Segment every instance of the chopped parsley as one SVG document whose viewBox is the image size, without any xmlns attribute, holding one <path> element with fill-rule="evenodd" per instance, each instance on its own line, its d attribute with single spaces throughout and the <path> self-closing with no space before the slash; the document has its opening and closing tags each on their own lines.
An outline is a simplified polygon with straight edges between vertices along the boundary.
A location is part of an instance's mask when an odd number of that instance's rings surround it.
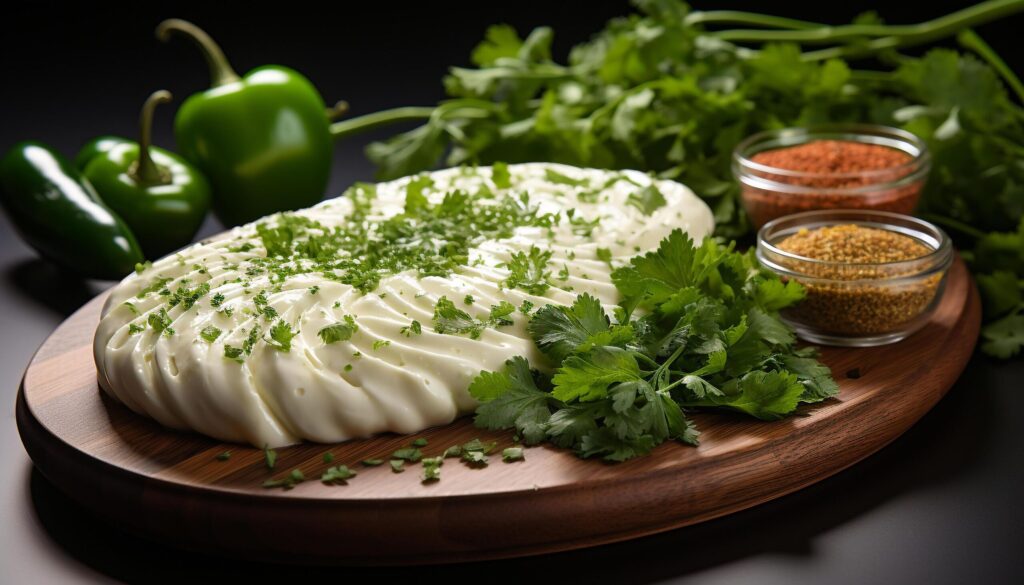
<svg viewBox="0 0 1024 585">
<path fill-rule="evenodd" d="M 525 460 L 524 451 L 523 447 L 511 447 L 503 450 L 502 455 L 502 460 L 507 463 L 517 461 L 521 461 Z"/>
<path fill-rule="evenodd" d="M 147 322 L 149 327 L 159 334 L 159 333 L 163 333 L 168 337 L 175 335 L 175 331 L 171 326 L 172 320 L 165 309 L 161 308 L 158 312 L 152 312 L 148 315 Z"/>
<path fill-rule="evenodd" d="M 375 351 L 391 345 L 391 341 L 386 339 L 379 339 L 374 341 L 371 348 Z"/>
<path fill-rule="evenodd" d="M 229 460 L 232 454 L 231 451 L 224 451 L 218 454 L 217 454 L 215 458 L 219 461 L 225 461 Z"/>
<path fill-rule="evenodd" d="M 383 464 L 385 460 L 379 459 L 366 459 L 361 462 L 362 466 L 373 467 L 378 466 Z"/>
<path fill-rule="evenodd" d="M 420 335 L 422 332 L 422 326 L 417 320 L 413 320 L 410 325 L 402 327 L 399 333 L 407 337 L 411 337 L 413 335 Z"/>
<path fill-rule="evenodd" d="M 403 448 L 396 451 L 392 454 L 392 459 L 404 460 L 411 462 L 419 462 L 423 457 L 422 453 L 419 448 L 413 447 L 409 447 L 407 448 Z"/>
<path fill-rule="evenodd" d="M 404 467 L 405 461 L 401 459 L 393 459 L 389 461 L 391 468 L 394 473 L 400 473 L 404 471 Z"/>
<path fill-rule="evenodd" d="M 501 371 L 480 373 L 468 390 L 479 402 L 474 423 L 485 429 L 514 429 L 526 445 L 547 441 L 576 451 L 577 455 L 619 461 L 642 455 L 668 439 L 696 445 L 698 432 L 683 410 L 701 409 L 730 410 L 764 420 L 775 420 L 793 412 L 799 404 L 818 402 L 836 395 L 838 388 L 827 368 L 815 360 L 813 350 L 794 348 L 795 335 L 778 317 L 779 310 L 801 299 L 803 292 L 797 282 L 782 283 L 776 276 L 761 269 L 751 254 L 740 254 L 708 237 L 699 246 L 677 229 L 656 250 L 631 259 L 629 264 L 613 271 L 612 280 L 623 299 L 613 322 L 597 299 L 585 293 L 569 307 L 549 304 L 533 313 L 527 328 L 538 349 L 556 366 L 550 376 L 533 370 L 522 356 L 509 359 Z M 469 464 L 486 464 L 486 451 L 463 447 L 462 459 Z"/>
<path fill-rule="evenodd" d="M 264 340 L 273 348 L 282 352 L 289 352 L 291 348 L 291 340 L 298 334 L 298 330 L 292 330 L 291 326 L 284 320 L 279 320 L 270 330 L 270 338 Z"/>
<path fill-rule="evenodd" d="M 322 459 L 324 463 L 329 463 L 333 462 L 335 458 L 332 452 L 326 452 L 322 455 Z"/>
<path fill-rule="evenodd" d="M 356 476 L 357 472 L 348 468 L 346 465 L 337 465 L 326 469 L 321 476 L 321 481 L 326 484 L 345 484 L 350 479 Z"/>
<path fill-rule="evenodd" d="M 473 305 L 475 301 L 474 297 L 472 295 L 468 294 L 464 297 L 464 304 L 469 305 Z"/>
<path fill-rule="evenodd" d="M 131 323 L 129 326 L 129 335 L 135 335 L 141 333 L 146 330 L 146 326 L 141 324 L 135 323 Z"/>
<path fill-rule="evenodd" d="M 337 323 L 326 326 L 319 330 L 318 335 L 325 344 L 330 344 L 351 339 L 352 335 L 357 332 L 359 328 L 352 316 L 345 315 L 342 323 Z"/>
<path fill-rule="evenodd" d="M 513 321 L 508 317 L 516 311 L 515 306 L 505 301 L 491 307 L 487 320 L 478 320 L 459 308 L 445 296 L 441 296 L 435 306 L 433 319 L 434 331 L 440 334 L 465 335 L 473 339 L 479 339 L 484 329 L 512 325 Z"/>
<path fill-rule="evenodd" d="M 637 208 L 645 215 L 650 215 L 660 208 L 666 205 L 666 201 L 662 193 L 653 184 L 645 187 L 640 190 L 628 196 L 627 203 Z"/>
<path fill-rule="evenodd" d="M 222 330 L 217 327 L 213 325 L 209 325 L 200 332 L 200 337 L 209 343 L 213 343 L 222 335 Z"/>
<path fill-rule="evenodd" d="M 426 458 L 422 459 L 423 471 L 422 483 L 427 483 L 440 480 L 440 469 L 444 461 L 444 457 L 434 457 L 430 458 Z"/>
<path fill-rule="evenodd" d="M 552 252 L 548 250 L 542 250 L 536 246 L 532 246 L 528 252 L 520 251 L 513 253 L 507 265 L 510 273 L 504 284 L 509 288 L 519 288 L 533 295 L 542 295 L 550 286 L 548 280 L 550 273 L 546 268 L 552 256 Z"/>
<path fill-rule="evenodd" d="M 268 488 L 281 488 L 285 490 L 289 490 L 293 488 L 298 484 L 306 480 L 305 476 L 301 470 L 297 469 L 293 469 L 285 476 L 281 478 L 268 480 L 263 483 L 261 487 Z"/>
<path fill-rule="evenodd" d="M 428 445 L 428 440 L 425 438 L 420 437 L 422 438 L 418 438 L 412 442 L 412 446 L 420 448 L 424 447 Z"/>
<path fill-rule="evenodd" d="M 601 261 L 605 263 L 610 267 L 612 267 L 612 251 L 608 248 L 598 248 L 596 251 L 597 258 Z"/>
<path fill-rule="evenodd" d="M 275 467 L 277 459 L 277 454 L 275 450 L 265 447 L 264 450 L 264 454 L 265 464 L 268 469 L 272 469 Z"/>
</svg>

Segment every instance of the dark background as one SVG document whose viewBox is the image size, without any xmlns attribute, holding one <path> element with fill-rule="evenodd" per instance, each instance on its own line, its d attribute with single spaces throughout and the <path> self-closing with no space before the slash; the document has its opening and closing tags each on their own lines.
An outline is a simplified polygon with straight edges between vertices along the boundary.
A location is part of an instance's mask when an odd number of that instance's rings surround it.
<svg viewBox="0 0 1024 585">
<path fill-rule="evenodd" d="M 427 569 L 302 569 L 233 563 L 138 542 L 103 525 L 74 506 L 33 470 L 17 436 L 12 410 L 18 382 L 33 351 L 62 319 L 109 284 L 70 279 L 41 261 L 17 239 L 4 217 L 0 222 L 0 403 L 8 406 L 0 411 L 0 583 L 129 582 L 179 582 L 336 579 L 429 578 L 501 582 L 526 579 L 698 583 L 1024 583 L 1024 562 L 1019 549 L 1024 526 L 1020 497 L 1024 492 L 1024 362 L 1001 363 L 977 355 L 947 398 L 911 431 L 887 449 L 842 474 L 792 496 L 728 518 L 650 538 L 592 550 L 517 561 Z M 161 19 L 174 16 L 195 21 L 218 40 L 239 72 L 267 63 L 286 64 L 308 75 L 328 102 L 348 99 L 353 115 L 401 105 L 430 105 L 442 97 L 441 79 L 448 65 L 468 65 L 468 55 L 488 24 L 507 22 L 525 35 L 534 25 L 553 25 L 558 59 L 610 19 L 630 12 L 626 2 L 335 2 L 328 4 L 276 3 L 264 10 L 252 3 L 14 4 L 6 5 L 0 41 L 0 150 L 26 137 L 48 142 L 71 157 L 86 140 L 105 133 L 134 137 L 138 108 L 151 90 L 167 88 L 180 100 L 207 85 L 207 71 L 199 55 L 184 41 L 162 46 L 151 33 Z M 736 1 L 700 2 L 699 9 L 752 9 L 809 20 L 843 23 L 874 7 L 891 23 L 918 22 L 970 4 L 966 2 L 875 2 L 813 3 Z M 373 178 L 361 149 L 372 135 L 337 144 L 329 194 L 336 194 L 353 181 Z M 1024 55 L 1015 55 L 1024 15 L 979 29 L 983 36 L 1014 66 L 1024 64 Z M 171 148 L 173 105 L 157 112 L 155 143 Z M 212 219 L 201 233 L 220 231 Z"/>
</svg>

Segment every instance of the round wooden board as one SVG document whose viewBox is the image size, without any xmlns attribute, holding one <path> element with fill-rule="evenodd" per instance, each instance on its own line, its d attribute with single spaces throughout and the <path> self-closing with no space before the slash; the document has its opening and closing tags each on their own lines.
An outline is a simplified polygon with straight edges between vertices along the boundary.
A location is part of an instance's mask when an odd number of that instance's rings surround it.
<svg viewBox="0 0 1024 585">
<path fill-rule="evenodd" d="M 980 324 L 980 300 L 964 264 L 958 259 L 950 271 L 946 292 L 932 320 L 918 333 L 896 345 L 862 349 L 823 348 L 823 358 L 841 385 L 840 398 L 803 410 L 801 415 L 769 424 L 726 414 L 693 415 L 702 433 L 699 448 L 667 443 L 645 457 L 614 465 L 576 458 L 572 453 L 544 446 L 527 449 L 525 462 L 501 463 L 499 454 L 485 469 L 472 469 L 451 459 L 443 466 L 441 482 L 421 484 L 421 466 L 411 464 L 404 473 L 393 473 L 387 464 L 367 469 L 356 463 L 367 458 L 386 458 L 414 437 L 392 435 L 328 446 L 309 444 L 280 449 L 275 472 L 266 469 L 262 451 L 168 430 L 109 399 L 98 388 L 90 344 L 105 295 L 96 298 L 64 322 L 41 347 L 26 371 L 17 406 L 17 421 L 26 450 L 42 473 L 71 497 L 105 519 L 133 533 L 183 547 L 219 554 L 288 562 L 382 564 L 437 563 L 530 555 L 608 543 L 688 525 L 745 509 L 819 481 L 863 459 L 903 433 L 942 397 L 963 369 L 974 348 Z M 262 481 L 297 468 L 314 479 L 328 466 L 321 457 L 327 451 L 360 473 L 348 485 L 331 486 L 310 480 L 289 491 L 261 489 Z M 510 446 L 510 433 L 485 433 L 465 419 L 415 435 L 428 439 L 427 457 L 475 437 Z M 230 460 L 217 461 L 216 454 L 231 450 Z"/>
</svg>

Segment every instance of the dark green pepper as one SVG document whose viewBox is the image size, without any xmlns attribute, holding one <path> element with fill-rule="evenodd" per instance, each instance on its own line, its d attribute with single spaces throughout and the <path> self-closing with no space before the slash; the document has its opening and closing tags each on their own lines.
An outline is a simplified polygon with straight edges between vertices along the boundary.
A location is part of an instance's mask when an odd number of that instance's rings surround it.
<svg viewBox="0 0 1024 585">
<path fill-rule="evenodd" d="M 145 101 L 140 116 L 140 139 L 137 143 L 113 137 L 102 137 L 87 144 L 75 159 L 81 166 L 84 162 L 83 175 L 94 187 L 103 201 L 124 219 L 137 238 L 147 258 L 155 259 L 189 244 L 201 225 L 210 204 L 210 187 L 204 176 L 178 155 L 150 145 L 153 112 L 156 106 L 171 100 L 170 92 L 161 90 L 154 93 Z"/>
<path fill-rule="evenodd" d="M 87 164 L 100 155 L 109 152 L 113 147 L 130 141 L 128 139 L 114 136 L 101 136 L 90 141 L 79 151 L 75 158 L 74 163 L 79 171 L 84 171 Z"/>
<path fill-rule="evenodd" d="M 66 269 L 87 277 L 112 280 L 121 278 L 130 273 L 143 257 L 135 238 L 125 223 L 101 201 L 93 188 L 68 161 L 47 147 L 37 142 L 23 142 L 14 146 L 0 161 L 0 200 L 22 238 L 46 258 Z"/>
<path fill-rule="evenodd" d="M 200 48 L 210 69 L 212 89 L 188 98 L 177 112 L 175 131 L 179 152 L 204 172 L 213 187 L 213 207 L 219 218 L 227 225 L 236 225 L 275 212 L 310 206 L 322 198 L 330 173 L 333 146 L 327 113 L 322 98 L 308 79 L 291 69 L 279 66 L 258 67 L 242 78 L 232 69 L 220 48 L 207 34 L 193 24 L 177 19 L 163 21 L 157 28 L 157 37 L 164 41 L 174 34 L 185 35 Z"/>
</svg>

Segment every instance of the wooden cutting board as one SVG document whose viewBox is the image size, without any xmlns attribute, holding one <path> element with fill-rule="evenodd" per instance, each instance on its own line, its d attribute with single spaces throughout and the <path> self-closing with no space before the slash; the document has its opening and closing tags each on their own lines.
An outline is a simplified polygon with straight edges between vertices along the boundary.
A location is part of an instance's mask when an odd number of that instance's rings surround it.
<svg viewBox="0 0 1024 585">
<path fill-rule="evenodd" d="M 267 470 L 262 451 L 168 430 L 107 398 L 98 388 L 90 345 L 105 295 L 97 297 L 64 322 L 42 346 L 27 369 L 17 403 L 17 422 L 26 449 L 40 471 L 74 500 L 123 529 L 162 542 L 215 554 L 289 562 L 381 564 L 453 562 L 538 554 L 614 542 L 692 524 L 748 508 L 822 480 L 870 455 L 906 431 L 947 392 L 972 354 L 980 324 L 979 296 L 963 263 L 958 259 L 950 270 L 946 291 L 934 316 L 924 329 L 898 344 L 874 348 L 823 348 L 823 358 L 842 387 L 839 399 L 802 409 L 799 415 L 769 424 L 726 414 L 700 414 L 692 416 L 702 432 L 699 448 L 665 443 L 648 456 L 616 465 L 577 458 L 569 452 L 544 446 L 527 449 L 524 462 L 502 463 L 499 452 L 484 469 L 472 469 L 451 458 L 443 465 L 441 482 L 421 484 L 422 466 L 410 464 L 404 473 L 393 473 L 388 465 L 366 468 L 356 463 L 367 458 L 385 458 L 417 437 L 427 438 L 426 457 L 476 437 L 511 446 L 511 434 L 480 431 L 467 419 L 411 436 L 388 435 L 336 445 L 303 445 L 280 449 L 275 470 Z M 327 466 L 322 455 L 327 452 L 359 472 L 347 485 L 325 485 L 316 480 Z M 260 483 L 298 468 L 310 479 L 291 490 L 263 489 Z M 233 455 L 225 462 L 215 457 L 228 449 Z"/>
</svg>

